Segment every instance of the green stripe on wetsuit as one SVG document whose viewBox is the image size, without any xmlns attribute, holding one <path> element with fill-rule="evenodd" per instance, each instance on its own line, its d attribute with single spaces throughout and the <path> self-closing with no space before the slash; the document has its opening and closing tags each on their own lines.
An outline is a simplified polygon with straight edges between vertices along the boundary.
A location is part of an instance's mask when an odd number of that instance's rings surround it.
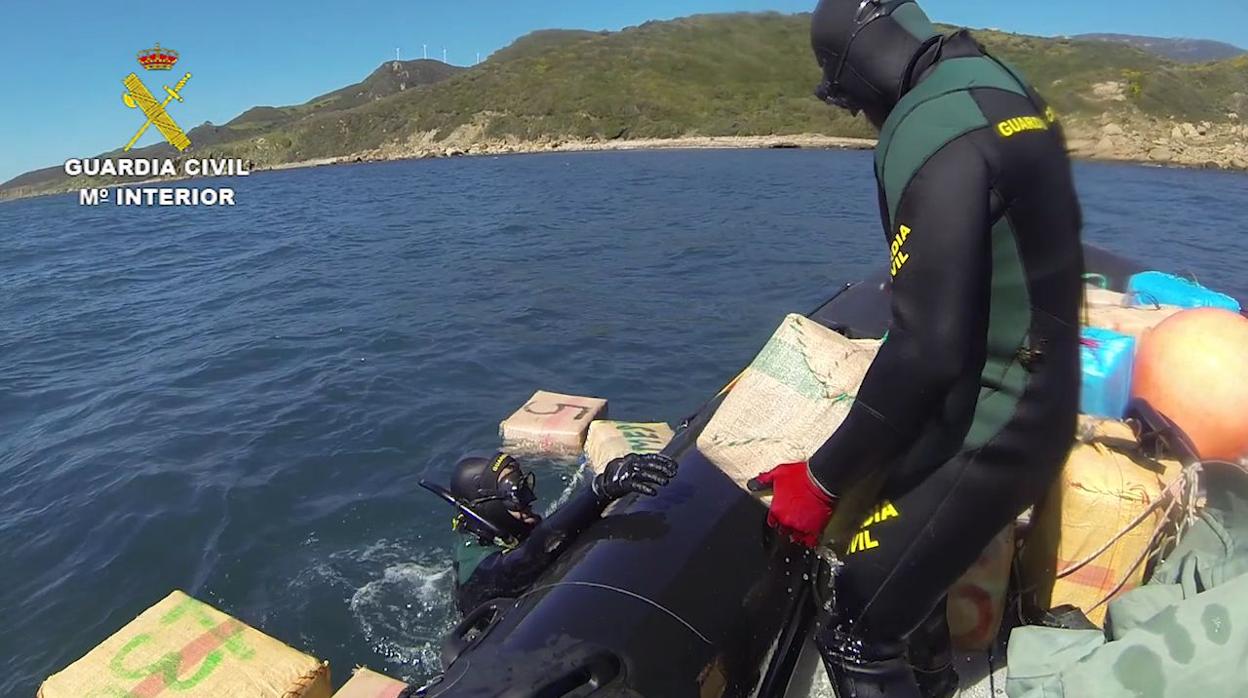
<svg viewBox="0 0 1248 698">
<path fill-rule="evenodd" d="M 457 583 L 461 585 L 466 583 L 481 563 L 492 554 L 503 551 L 501 547 L 482 543 L 474 539 L 465 541 L 457 547 L 455 558 L 455 568 L 457 579 Z"/>
<path fill-rule="evenodd" d="M 894 222 L 901 197 L 913 176 L 930 157 L 960 136 L 988 125 L 988 121 L 968 91 L 977 88 L 997 88 L 1028 97 L 1016 78 L 991 59 L 982 57 L 952 59 L 939 63 L 932 73 L 901 99 L 883 126 L 876 150 L 876 170 L 888 200 L 890 223 Z"/>
<path fill-rule="evenodd" d="M 1017 246 L 1015 232 L 1004 217 L 992 228 L 992 273 L 986 362 L 981 377 L 981 389 L 971 427 L 963 444 L 969 451 L 981 447 L 1003 428 L 1012 416 L 1025 387 L 1027 371 L 1018 360 L 1018 351 L 1025 345 L 1031 322 L 1031 305 L 1024 268 Z"/>
<path fill-rule="evenodd" d="M 988 88 L 1004 90 L 1029 98 L 1016 74 L 986 56 L 948 59 L 901 99 L 882 128 L 876 151 L 876 171 L 887 201 L 890 229 L 896 228 L 899 203 L 916 174 L 930 158 L 954 140 L 976 130 L 988 127 L 990 123 L 969 91 L 973 89 Z M 1000 219 L 991 230 L 992 272 L 987 352 L 974 419 L 963 446 L 969 449 L 981 447 L 1010 420 L 1025 387 L 1026 372 L 1018 360 L 1018 352 L 1026 343 L 1031 321 L 1031 305 L 1023 266 L 1014 231 L 1007 218 Z"/>
</svg>

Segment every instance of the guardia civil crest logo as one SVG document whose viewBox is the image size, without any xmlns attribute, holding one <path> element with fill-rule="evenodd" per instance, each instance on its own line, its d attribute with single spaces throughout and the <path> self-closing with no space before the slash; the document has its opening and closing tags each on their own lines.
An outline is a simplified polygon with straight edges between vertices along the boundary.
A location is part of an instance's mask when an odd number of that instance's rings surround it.
<svg viewBox="0 0 1248 698">
<path fill-rule="evenodd" d="M 167 111 L 172 101 L 184 102 L 181 92 L 192 75 L 187 71 L 174 86 L 163 85 L 166 96 L 160 102 L 135 73 L 131 72 L 122 81 L 126 89 L 122 96 L 124 104 L 129 108 L 138 110 L 146 119 L 122 150 L 129 151 L 150 126 L 155 125 L 169 143 L 180 152 L 190 146 L 189 138 Z M 157 41 L 154 47 L 137 52 L 137 61 L 145 71 L 170 71 L 180 58 L 178 52 L 168 48 L 162 48 Z"/>
</svg>

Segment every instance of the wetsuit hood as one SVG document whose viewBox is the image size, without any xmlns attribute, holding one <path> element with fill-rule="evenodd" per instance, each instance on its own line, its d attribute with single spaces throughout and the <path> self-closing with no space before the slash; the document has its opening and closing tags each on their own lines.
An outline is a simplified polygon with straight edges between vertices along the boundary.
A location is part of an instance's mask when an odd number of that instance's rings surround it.
<svg viewBox="0 0 1248 698">
<path fill-rule="evenodd" d="M 919 75 L 937 59 L 942 37 L 914 0 L 821 0 L 812 15 L 811 40 L 815 57 L 823 72 L 823 80 L 815 93 L 827 103 L 854 111 L 862 111 L 878 128 Z"/>
<path fill-rule="evenodd" d="M 469 511 L 456 518 L 456 528 L 473 534 L 484 541 L 491 542 L 500 537 L 499 532 L 506 534 L 503 538 L 518 542 L 524 540 L 539 519 L 530 509 L 534 497 L 531 474 L 526 477 L 515 458 L 501 452 L 488 457 L 473 454 L 460 459 L 455 465 L 448 492 L 457 500 L 457 506 Z M 511 512 L 525 513 L 525 520 L 517 519 Z M 507 475 L 500 477 L 506 471 Z"/>
</svg>

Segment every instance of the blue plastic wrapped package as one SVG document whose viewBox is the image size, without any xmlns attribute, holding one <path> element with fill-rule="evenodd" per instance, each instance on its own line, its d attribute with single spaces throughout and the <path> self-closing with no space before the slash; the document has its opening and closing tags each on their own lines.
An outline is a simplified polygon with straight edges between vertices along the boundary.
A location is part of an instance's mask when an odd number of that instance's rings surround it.
<svg viewBox="0 0 1248 698">
<path fill-rule="evenodd" d="M 1130 393 L 1132 371 L 1136 347 L 1135 337 L 1100 328 L 1088 327 L 1082 330 L 1081 352 L 1082 376 L 1080 411 L 1087 415 L 1117 419 L 1122 419 L 1125 415 Z"/>
<path fill-rule="evenodd" d="M 1128 281 L 1127 291 L 1135 305 L 1170 305 L 1185 308 L 1216 307 L 1239 312 L 1241 308 L 1240 303 L 1232 297 L 1206 288 L 1195 282 L 1174 275 L 1156 271 L 1148 271 L 1135 274 Z"/>
</svg>

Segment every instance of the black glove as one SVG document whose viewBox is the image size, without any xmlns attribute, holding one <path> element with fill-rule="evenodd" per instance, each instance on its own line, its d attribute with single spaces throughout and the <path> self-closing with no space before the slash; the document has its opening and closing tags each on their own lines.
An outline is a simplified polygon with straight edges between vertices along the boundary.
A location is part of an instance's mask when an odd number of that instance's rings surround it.
<svg viewBox="0 0 1248 698">
<path fill-rule="evenodd" d="M 659 454 L 640 454 L 632 453 L 609 462 L 602 473 L 595 477 L 592 483 L 592 490 L 599 500 L 605 502 L 616 500 L 630 493 L 638 493 L 652 496 L 657 494 L 657 488 L 666 485 L 677 472 L 677 463 L 667 456 Z"/>
</svg>

